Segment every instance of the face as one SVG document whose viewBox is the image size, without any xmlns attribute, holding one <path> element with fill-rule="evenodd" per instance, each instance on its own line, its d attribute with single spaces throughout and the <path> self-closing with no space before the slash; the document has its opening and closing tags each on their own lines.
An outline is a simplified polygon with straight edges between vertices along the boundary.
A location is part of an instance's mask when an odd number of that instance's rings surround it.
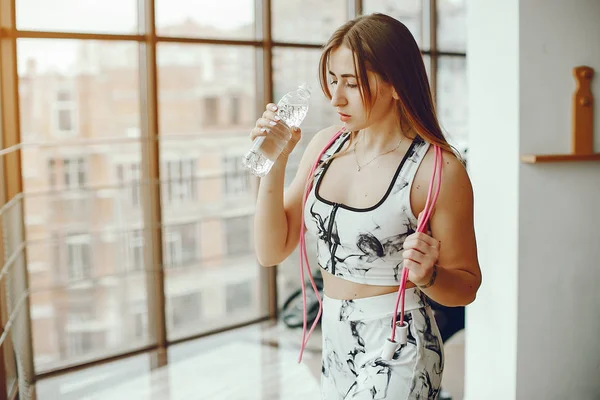
<svg viewBox="0 0 600 400">
<path fill-rule="evenodd" d="M 360 90 L 354 66 L 355 61 L 353 52 L 347 47 L 342 46 L 331 51 L 328 65 L 329 69 L 328 73 L 329 79 L 328 84 L 332 96 L 331 103 L 338 113 L 347 130 L 356 131 L 366 128 L 379 121 L 389 118 L 395 114 L 395 103 L 398 97 L 390 84 L 386 83 L 376 74 L 367 69 L 367 74 L 374 104 L 369 114 L 366 106 L 361 99 Z"/>
</svg>

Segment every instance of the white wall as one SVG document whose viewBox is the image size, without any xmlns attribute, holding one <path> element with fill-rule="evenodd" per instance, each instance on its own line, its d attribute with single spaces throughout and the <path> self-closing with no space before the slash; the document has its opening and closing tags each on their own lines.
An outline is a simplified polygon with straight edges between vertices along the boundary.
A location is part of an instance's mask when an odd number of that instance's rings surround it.
<svg viewBox="0 0 600 400">
<path fill-rule="evenodd" d="M 518 273 L 518 200 L 519 104 L 518 0 L 495 0 L 491 6 L 490 1 L 472 0 L 467 3 L 468 40 L 467 45 L 467 68 L 469 91 L 469 168 L 475 195 L 475 220 L 479 254 L 483 277 L 482 284 L 475 302 L 467 308 L 466 319 L 465 398 L 471 400 L 512 399 L 516 389 L 517 309 Z"/>
<path fill-rule="evenodd" d="M 517 399 L 570 399 L 583 400 L 600 399 L 600 162 L 536 165 L 522 164 L 520 168 L 519 209 L 519 292 L 517 386 Z M 571 68 L 581 65 L 591 66 L 597 72 L 592 82 L 595 96 L 595 149 L 600 153 L 600 0 L 520 0 L 520 135 L 521 151 L 525 153 L 570 153 L 572 95 L 576 85 Z"/>
<path fill-rule="evenodd" d="M 589 162 L 528 165 L 518 162 L 518 154 L 570 152 L 572 95 L 575 88 L 572 67 L 588 64 L 597 71 L 592 85 L 595 96 L 595 149 L 600 153 L 600 0 L 471 0 L 468 4 L 468 62 L 470 94 L 470 167 L 475 187 L 477 232 L 484 280 L 478 299 L 467 311 L 466 400 L 531 399 L 600 399 L 600 222 L 600 162 Z"/>
</svg>

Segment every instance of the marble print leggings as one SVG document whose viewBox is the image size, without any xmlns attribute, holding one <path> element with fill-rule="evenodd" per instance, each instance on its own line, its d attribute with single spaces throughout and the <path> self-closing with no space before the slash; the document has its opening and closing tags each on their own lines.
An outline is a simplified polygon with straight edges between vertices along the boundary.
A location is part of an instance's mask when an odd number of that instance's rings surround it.
<svg viewBox="0 0 600 400">
<path fill-rule="evenodd" d="M 322 325 L 323 341 L 321 391 L 323 400 L 391 400 L 436 400 L 440 389 L 444 360 L 442 340 L 431 309 L 428 304 L 426 296 L 415 288 L 406 289 L 405 312 L 404 320 L 409 324 L 408 341 L 397 349 L 391 361 L 382 360 L 381 351 L 385 340 L 390 337 L 396 293 L 354 300 L 340 300 L 324 297 L 324 307 Z"/>
</svg>

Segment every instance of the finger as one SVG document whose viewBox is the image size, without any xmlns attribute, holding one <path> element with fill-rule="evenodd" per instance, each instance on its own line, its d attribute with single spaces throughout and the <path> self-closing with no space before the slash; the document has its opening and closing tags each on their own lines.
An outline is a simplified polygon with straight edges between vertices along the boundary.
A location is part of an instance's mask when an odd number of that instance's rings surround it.
<svg viewBox="0 0 600 400">
<path fill-rule="evenodd" d="M 291 137 L 288 141 L 287 145 L 285 147 L 282 151 L 285 155 L 290 155 L 291 153 L 294 149 L 301 138 L 301 132 L 300 128 L 296 127 L 291 127 L 293 128 L 290 128 L 291 133 Z"/>
<path fill-rule="evenodd" d="M 420 226 L 422 223 L 425 216 L 425 210 L 424 210 L 420 212 L 417 218 L 418 225 Z"/>
<path fill-rule="evenodd" d="M 410 236 L 409 236 L 411 240 L 416 239 L 424 242 L 430 246 L 434 247 L 438 247 L 438 241 L 432 237 L 424 233 L 420 232 L 417 232 Z"/>
<path fill-rule="evenodd" d="M 408 239 L 404 242 L 403 247 L 406 250 L 414 249 L 422 253 L 426 253 L 430 250 L 432 246 L 431 246 L 425 242 L 417 238 L 411 238 L 413 239 Z"/>
<path fill-rule="evenodd" d="M 250 135 L 250 139 L 253 141 L 256 137 L 265 136 L 270 132 L 270 129 L 266 128 L 264 128 L 256 127 L 252 129 Z"/>
<path fill-rule="evenodd" d="M 272 103 L 270 103 L 266 105 L 265 109 L 273 112 L 277 111 L 278 108 L 276 104 Z"/>
<path fill-rule="evenodd" d="M 298 142 L 301 138 L 301 129 L 298 127 L 294 127 L 291 129 L 292 135 L 292 140 L 295 140 L 293 141 Z"/>
<path fill-rule="evenodd" d="M 271 128 L 277 125 L 279 121 L 275 121 L 267 118 L 262 117 L 258 119 L 256 125 L 262 127 Z"/>
<path fill-rule="evenodd" d="M 287 141 L 291 140 L 293 135 L 291 132 L 290 128 L 286 126 L 283 122 L 279 122 L 274 126 L 269 126 L 269 132 L 268 134 L 273 136 L 274 137 Z"/>
<path fill-rule="evenodd" d="M 427 257 L 422 253 L 416 250 L 405 250 L 402 255 L 404 260 L 410 260 L 415 262 L 419 264 L 422 264 L 427 261 Z"/>
<path fill-rule="evenodd" d="M 272 121 L 270 121 L 262 118 L 257 121 L 256 128 L 259 128 L 255 133 L 259 136 L 266 136 L 266 135 L 288 141 L 290 138 L 290 131 L 288 127 L 281 123 L 276 123 L 273 126 Z"/>
<path fill-rule="evenodd" d="M 278 114 L 277 114 L 274 112 L 268 110 L 263 113 L 262 118 L 269 119 L 267 120 L 277 122 L 281 120 L 281 119 Z"/>
<path fill-rule="evenodd" d="M 403 266 L 414 273 L 415 274 L 420 275 L 421 269 L 422 268 L 420 264 L 414 261 L 409 259 L 405 259 L 403 262 Z"/>
</svg>

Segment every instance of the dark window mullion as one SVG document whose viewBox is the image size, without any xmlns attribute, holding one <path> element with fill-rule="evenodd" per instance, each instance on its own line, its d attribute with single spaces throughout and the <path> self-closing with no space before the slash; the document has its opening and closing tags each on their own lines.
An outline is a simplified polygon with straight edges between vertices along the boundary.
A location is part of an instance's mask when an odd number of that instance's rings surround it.
<svg viewBox="0 0 600 400">
<path fill-rule="evenodd" d="M 438 59 L 439 56 L 437 44 L 437 0 L 424 0 L 429 1 L 430 5 L 429 9 L 430 9 L 429 23 L 430 33 L 430 49 L 432 53 L 430 59 L 430 82 L 431 90 L 434 100 L 434 102 L 437 97 L 437 81 Z"/>
</svg>

